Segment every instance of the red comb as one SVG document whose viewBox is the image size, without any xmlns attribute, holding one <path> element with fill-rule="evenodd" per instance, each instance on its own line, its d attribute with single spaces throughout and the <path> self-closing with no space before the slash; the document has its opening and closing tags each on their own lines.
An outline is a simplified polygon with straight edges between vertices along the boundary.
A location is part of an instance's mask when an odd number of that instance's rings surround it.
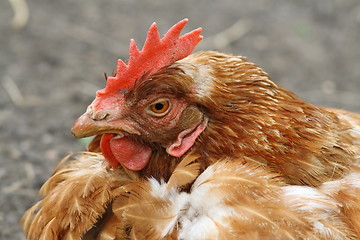
<svg viewBox="0 0 360 240">
<path fill-rule="evenodd" d="M 136 80 L 142 77 L 145 73 L 150 75 L 162 68 L 171 64 L 190 55 L 198 43 L 202 40 L 202 36 L 200 36 L 202 29 L 200 28 L 194 30 L 180 37 L 180 33 L 188 21 L 188 19 L 184 19 L 173 26 L 165 35 L 161 40 L 156 23 L 152 24 L 148 32 L 146 40 L 142 50 L 139 50 L 134 40 L 130 40 L 129 59 L 128 64 L 125 64 L 122 60 L 118 60 L 117 69 L 117 73 L 115 77 L 109 77 L 107 81 L 107 90 L 130 90 L 134 85 Z"/>
</svg>

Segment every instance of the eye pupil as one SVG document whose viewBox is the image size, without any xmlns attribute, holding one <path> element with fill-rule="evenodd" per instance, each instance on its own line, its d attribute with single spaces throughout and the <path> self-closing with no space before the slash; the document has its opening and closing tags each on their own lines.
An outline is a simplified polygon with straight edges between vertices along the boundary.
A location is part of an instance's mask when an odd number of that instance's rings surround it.
<svg viewBox="0 0 360 240">
<path fill-rule="evenodd" d="M 156 103 L 155 106 L 154 106 L 157 111 L 159 111 L 163 109 L 164 108 L 164 104 L 162 103 Z"/>
</svg>

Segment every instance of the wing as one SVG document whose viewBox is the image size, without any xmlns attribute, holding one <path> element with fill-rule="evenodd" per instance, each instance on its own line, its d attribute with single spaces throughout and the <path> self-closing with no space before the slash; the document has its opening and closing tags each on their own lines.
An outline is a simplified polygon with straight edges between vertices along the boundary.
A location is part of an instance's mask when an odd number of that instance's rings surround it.
<svg viewBox="0 0 360 240">
<path fill-rule="evenodd" d="M 78 154 L 72 155 L 62 160 L 56 168 L 51 178 L 41 188 L 40 193 L 43 198 L 25 213 L 21 220 L 21 224 L 25 232 L 28 239 L 81 239 L 83 235 L 93 228 L 103 215 L 103 219 L 110 218 L 109 214 L 105 214 L 108 206 L 119 193 L 119 188 L 130 181 L 130 177 L 121 169 L 110 169 L 106 162 L 101 155 L 95 153 L 85 152 Z M 88 234 L 97 231 L 92 229 Z"/>
</svg>

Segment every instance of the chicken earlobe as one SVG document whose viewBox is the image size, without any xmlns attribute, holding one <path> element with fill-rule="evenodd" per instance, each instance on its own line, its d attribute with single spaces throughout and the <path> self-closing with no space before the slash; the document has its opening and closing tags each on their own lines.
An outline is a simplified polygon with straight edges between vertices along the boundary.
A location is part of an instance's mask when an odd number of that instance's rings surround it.
<svg viewBox="0 0 360 240">
<path fill-rule="evenodd" d="M 194 128 L 186 129 L 181 132 L 178 136 L 177 140 L 169 146 L 166 148 L 166 152 L 170 155 L 176 157 L 180 157 L 190 149 L 193 145 L 200 134 L 206 129 L 208 121 L 206 117 L 199 125 Z"/>
</svg>

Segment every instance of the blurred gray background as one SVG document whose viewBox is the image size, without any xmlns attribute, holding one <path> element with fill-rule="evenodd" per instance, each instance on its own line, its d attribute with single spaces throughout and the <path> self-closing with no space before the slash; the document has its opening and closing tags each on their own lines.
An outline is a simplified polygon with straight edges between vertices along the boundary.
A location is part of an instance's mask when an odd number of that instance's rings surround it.
<svg viewBox="0 0 360 240">
<path fill-rule="evenodd" d="M 0 239 L 24 239 L 18 224 L 21 214 L 38 199 L 38 190 L 59 160 L 67 154 L 84 149 L 84 142 L 74 139 L 69 131 L 73 122 L 83 112 L 94 97 L 95 91 L 105 86 L 103 72 L 112 73 L 118 58 L 127 59 L 129 39 L 134 38 L 141 47 L 147 31 L 152 22 L 156 21 L 163 35 L 173 24 L 186 17 L 190 19 L 185 31 L 202 26 L 204 39 L 195 50 L 214 50 L 243 55 L 264 68 L 275 82 L 293 91 L 304 99 L 312 103 L 360 112 L 360 0 L 354 0 L 254 0 L 250 1 L 228 0 L 215 1 L 203 0 L 151 0 L 136 1 L 130 0 L 63 0 L 59 1 L 33 0 L 1 0 L 0 5 Z"/>
</svg>

